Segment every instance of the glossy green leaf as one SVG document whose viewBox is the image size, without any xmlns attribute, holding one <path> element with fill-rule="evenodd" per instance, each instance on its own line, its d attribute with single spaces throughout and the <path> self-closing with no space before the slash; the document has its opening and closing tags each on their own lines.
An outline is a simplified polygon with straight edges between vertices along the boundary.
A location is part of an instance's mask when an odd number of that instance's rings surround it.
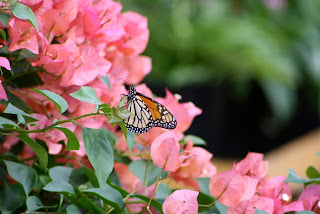
<svg viewBox="0 0 320 214">
<path fill-rule="evenodd" d="M 5 160 L 4 162 L 5 162 L 9 174 L 12 178 L 23 186 L 26 195 L 27 197 L 35 185 L 37 181 L 37 175 L 36 171 L 32 168 L 22 164 L 17 163 L 10 161 Z"/>
<path fill-rule="evenodd" d="M 106 189 L 104 190 L 100 188 L 94 188 L 83 190 L 82 192 L 92 195 L 93 195 L 104 201 L 109 205 L 110 205 L 115 208 L 118 212 L 121 212 L 121 210 L 123 207 L 123 199 L 120 193 L 119 192 L 108 185 L 106 185 Z"/>
<path fill-rule="evenodd" d="M 84 144 L 85 149 L 87 153 L 88 158 L 94 169 L 99 182 L 100 187 L 105 190 L 106 185 L 106 181 L 113 168 L 114 162 L 113 148 L 109 141 L 107 132 L 105 128 L 99 129 L 94 129 L 83 127 L 82 132 L 82 136 Z"/>
<path fill-rule="evenodd" d="M 66 148 L 64 149 L 67 150 L 79 150 L 80 148 L 80 144 L 78 140 L 78 139 L 74 133 L 75 132 L 73 132 L 67 128 L 62 127 L 58 127 L 56 126 L 55 128 L 63 132 L 67 138 L 68 139 Z"/>
<path fill-rule="evenodd" d="M 76 205 L 72 204 L 68 206 L 66 210 L 67 212 L 67 214 L 81 214 L 82 213 L 80 209 Z"/>
<path fill-rule="evenodd" d="M 139 159 L 130 163 L 129 168 L 130 172 L 131 172 L 138 177 L 141 181 L 147 183 L 146 184 L 147 187 L 155 183 L 156 182 L 158 177 L 162 170 L 162 169 L 158 167 L 154 164 L 145 160 Z M 161 175 L 161 179 L 166 178 L 168 173 L 163 171 Z M 147 170 L 147 176 L 144 175 L 146 174 L 146 168 Z M 146 177 L 146 182 L 145 181 L 145 176 Z"/>
<path fill-rule="evenodd" d="M 45 169 L 47 168 L 48 160 L 48 154 L 46 150 L 39 144 L 32 139 L 26 134 L 21 134 L 17 136 L 17 137 L 24 142 L 34 151 L 37 156 L 41 166 Z"/>
<path fill-rule="evenodd" d="M 60 113 L 62 113 L 66 111 L 68 107 L 68 104 L 66 100 L 59 95 L 53 92 L 46 90 L 41 90 L 34 88 L 36 89 L 32 89 L 32 91 L 39 93 L 43 95 L 53 102 L 57 107 L 59 109 Z"/>
<path fill-rule="evenodd" d="M 0 21 L 4 27 L 7 27 L 7 23 L 8 23 L 11 17 L 11 15 L 7 13 L 0 13 Z"/>
<path fill-rule="evenodd" d="M 198 204 L 205 205 L 213 204 L 213 203 L 215 199 L 210 195 L 206 194 L 202 192 L 199 192 L 197 199 L 198 203 Z M 198 211 L 200 212 L 198 213 L 206 211 L 207 212 L 212 213 L 212 212 L 214 208 L 215 207 L 204 207 L 200 206 Z"/>
<path fill-rule="evenodd" d="M 21 60 L 30 59 L 28 60 L 33 59 L 37 59 L 39 58 L 38 55 L 34 54 L 34 53 L 27 49 L 21 49 L 23 50 L 19 51 L 19 54 L 17 59 L 18 61 Z"/>
<path fill-rule="evenodd" d="M 13 5 L 10 9 L 14 16 L 15 16 L 20 19 L 27 20 L 39 31 L 38 26 L 38 24 L 35 16 L 32 10 L 28 7 L 27 6 L 20 3 Z"/>
<path fill-rule="evenodd" d="M 79 100 L 82 101 L 90 103 L 97 105 L 100 105 L 101 103 L 101 102 L 97 96 L 95 90 L 93 88 L 85 86 L 81 86 L 81 89 L 75 92 L 70 94 L 70 96 L 74 97 L 74 98 Z"/>
<path fill-rule="evenodd" d="M 215 203 L 215 205 L 219 212 L 220 213 L 222 214 L 227 213 L 227 206 L 223 204 L 220 203 L 218 199 Z"/>
<path fill-rule="evenodd" d="M 68 183 L 64 181 L 60 180 L 54 180 L 56 181 L 52 181 L 46 185 L 43 189 L 50 192 L 54 192 L 63 193 L 71 197 L 74 195 L 74 189 L 71 184 Z"/>
<path fill-rule="evenodd" d="M 21 185 L 19 184 L 13 184 L 9 185 L 5 185 L 0 193 L 0 210 L 2 214 L 9 214 L 14 213 L 15 210 L 25 204 L 25 200 L 26 200 L 24 191 Z"/>
</svg>

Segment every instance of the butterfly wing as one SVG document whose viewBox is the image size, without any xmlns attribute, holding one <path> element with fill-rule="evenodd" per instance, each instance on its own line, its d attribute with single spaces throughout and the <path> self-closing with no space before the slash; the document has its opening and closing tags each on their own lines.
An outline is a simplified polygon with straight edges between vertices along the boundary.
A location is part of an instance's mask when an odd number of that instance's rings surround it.
<svg viewBox="0 0 320 214">
<path fill-rule="evenodd" d="M 123 120 L 127 128 L 127 130 L 136 133 L 140 133 L 138 134 L 144 133 L 148 131 L 152 128 L 152 120 L 151 113 L 149 109 L 142 99 L 138 96 L 137 97 L 136 95 L 134 100 L 129 100 L 127 104 L 127 109 L 132 113 L 130 117 L 129 117 Z"/>
<path fill-rule="evenodd" d="M 139 97 L 144 103 L 147 107 L 149 111 L 151 114 L 152 124 L 150 124 L 154 127 L 159 127 L 169 129 L 173 129 L 176 127 L 177 123 L 176 119 L 175 118 L 169 110 L 161 104 L 154 100 L 142 94 L 139 93 L 138 92 L 136 97 Z"/>
</svg>

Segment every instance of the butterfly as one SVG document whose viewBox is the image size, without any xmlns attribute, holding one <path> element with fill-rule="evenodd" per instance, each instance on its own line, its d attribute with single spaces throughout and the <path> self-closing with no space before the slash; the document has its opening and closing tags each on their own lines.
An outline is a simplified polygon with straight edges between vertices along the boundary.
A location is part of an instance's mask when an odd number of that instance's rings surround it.
<svg viewBox="0 0 320 214">
<path fill-rule="evenodd" d="M 126 96 L 127 96 L 127 108 L 132 114 L 127 118 L 123 120 L 126 126 L 128 131 L 140 134 L 144 133 L 148 131 L 153 127 L 159 127 L 167 129 L 173 129 L 176 127 L 177 123 L 176 119 L 168 109 L 156 101 L 136 91 L 132 84 L 129 88 L 129 92 Z"/>
</svg>

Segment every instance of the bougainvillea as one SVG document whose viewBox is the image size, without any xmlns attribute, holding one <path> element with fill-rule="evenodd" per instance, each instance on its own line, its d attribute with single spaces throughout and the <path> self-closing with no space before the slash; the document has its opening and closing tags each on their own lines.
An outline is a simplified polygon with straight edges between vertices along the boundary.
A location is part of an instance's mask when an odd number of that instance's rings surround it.
<svg viewBox="0 0 320 214">
<path fill-rule="evenodd" d="M 179 103 L 180 96 L 167 90 L 165 98 L 154 97 L 150 89 L 144 84 L 140 84 L 144 77 L 151 71 L 151 58 L 141 55 L 146 47 L 149 37 L 147 18 L 133 12 L 123 12 L 120 2 L 108 0 L 101 1 L 89 0 L 37 0 L 33 1 L 4 1 L 0 2 L 1 66 L 0 86 L 1 110 L 0 124 L 1 148 L 0 210 L 4 213 L 32 212 L 38 210 L 57 212 L 124 213 L 122 212 L 177 213 L 217 212 L 222 213 L 251 213 L 264 211 L 270 213 L 283 213 L 287 211 L 311 210 L 319 213 L 319 178 L 301 179 L 293 175 L 286 180 L 309 184 L 297 200 L 292 203 L 292 196 L 284 176 L 268 178 L 268 163 L 264 161 L 262 154 L 250 153 L 229 171 L 217 173 L 212 154 L 196 144 L 203 144 L 203 140 L 194 136 L 185 136 L 184 132 L 189 128 L 194 118 L 203 112 L 192 103 Z M 137 91 L 151 97 L 168 108 L 175 116 L 178 122 L 176 129 L 171 130 L 152 128 L 149 132 L 136 136 L 126 130 L 122 119 L 128 116 L 123 100 L 126 94 L 125 83 L 137 84 Z M 172 191 L 172 183 L 182 186 L 184 189 Z"/>
</svg>

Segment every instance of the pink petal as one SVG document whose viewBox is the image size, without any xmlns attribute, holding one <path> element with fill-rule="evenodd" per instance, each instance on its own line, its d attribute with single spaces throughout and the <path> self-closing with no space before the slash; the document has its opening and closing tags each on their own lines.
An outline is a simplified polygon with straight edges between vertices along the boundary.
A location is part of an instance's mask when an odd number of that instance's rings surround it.
<svg viewBox="0 0 320 214">
<path fill-rule="evenodd" d="M 243 178 L 238 171 L 232 170 L 230 170 L 213 175 L 210 180 L 209 187 L 210 193 L 216 198 L 223 204 L 227 206 L 232 206 L 238 203 L 240 200 L 245 191 L 244 179 Z"/>
<path fill-rule="evenodd" d="M 268 169 L 268 163 L 265 161 L 263 161 L 263 154 L 251 152 L 249 152 L 246 157 L 237 164 L 236 165 L 236 170 L 241 171 L 239 172 L 243 175 L 247 175 L 254 178 L 258 179 L 258 180 L 266 175 L 267 175 Z"/>
<path fill-rule="evenodd" d="M 164 202 L 162 208 L 164 214 L 181 214 L 185 213 L 192 214 L 197 214 L 198 212 L 198 206 L 197 197 L 199 193 L 200 192 L 189 190 L 177 190 L 171 194 Z"/>
<path fill-rule="evenodd" d="M 7 100 L 8 102 L 8 99 L 6 93 L 2 84 L 1 79 L 0 82 L 0 100 L 3 99 Z"/>
<path fill-rule="evenodd" d="M 5 57 L 0 57 L 0 66 L 6 68 L 7 70 L 11 70 L 10 64 L 9 60 Z"/>
<path fill-rule="evenodd" d="M 166 132 L 158 137 L 154 140 L 151 146 L 151 157 L 155 165 L 156 165 L 161 168 L 165 167 L 164 168 L 165 171 L 175 171 L 180 167 L 179 150 L 179 144 L 177 140 L 174 132 Z"/>
<path fill-rule="evenodd" d="M 250 200 L 254 195 L 255 194 L 258 181 L 257 180 L 252 178 L 248 176 L 243 176 L 244 183 L 245 187 L 245 190 L 241 198 L 241 201 L 248 200 Z"/>
</svg>

